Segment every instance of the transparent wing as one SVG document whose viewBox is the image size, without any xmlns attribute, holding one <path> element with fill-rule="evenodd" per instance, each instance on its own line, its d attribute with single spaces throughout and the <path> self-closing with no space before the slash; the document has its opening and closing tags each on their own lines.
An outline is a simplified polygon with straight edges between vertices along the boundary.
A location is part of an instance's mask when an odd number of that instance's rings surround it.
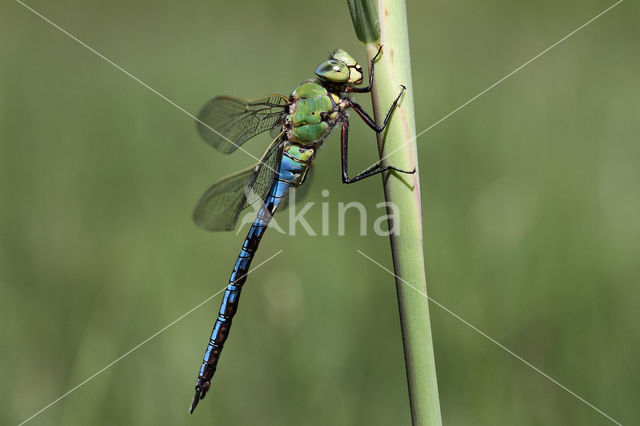
<svg viewBox="0 0 640 426">
<path fill-rule="evenodd" d="M 281 132 L 283 130 L 279 127 L 275 127 L 270 130 L 270 135 L 272 139 L 276 138 Z"/>
<path fill-rule="evenodd" d="M 214 97 L 203 107 L 198 116 L 197 127 L 202 138 L 208 143 L 221 152 L 228 154 L 233 152 L 241 145 L 249 139 L 261 133 L 282 125 L 287 114 L 289 103 L 289 99 L 281 95 L 270 95 L 254 99 L 248 99 L 225 96 Z"/>
<path fill-rule="evenodd" d="M 226 231 L 234 229 L 241 212 L 245 208 L 258 200 L 264 201 L 278 172 L 283 148 L 283 133 L 274 140 L 261 159 L 261 162 L 248 169 L 229 176 L 213 184 L 203 195 L 195 207 L 193 218 L 196 224 L 203 229 L 210 231 Z"/>
</svg>

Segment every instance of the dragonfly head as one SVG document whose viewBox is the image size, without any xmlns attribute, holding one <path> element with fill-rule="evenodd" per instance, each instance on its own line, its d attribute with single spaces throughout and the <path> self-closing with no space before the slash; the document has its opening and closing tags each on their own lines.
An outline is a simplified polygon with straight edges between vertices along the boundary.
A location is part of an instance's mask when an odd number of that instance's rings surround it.
<svg viewBox="0 0 640 426">
<path fill-rule="evenodd" d="M 316 69 L 315 73 L 321 80 L 332 83 L 347 84 L 352 84 L 356 85 L 361 83 L 363 78 L 362 69 L 352 56 L 342 49 L 335 49 L 329 60 L 320 64 Z"/>
</svg>

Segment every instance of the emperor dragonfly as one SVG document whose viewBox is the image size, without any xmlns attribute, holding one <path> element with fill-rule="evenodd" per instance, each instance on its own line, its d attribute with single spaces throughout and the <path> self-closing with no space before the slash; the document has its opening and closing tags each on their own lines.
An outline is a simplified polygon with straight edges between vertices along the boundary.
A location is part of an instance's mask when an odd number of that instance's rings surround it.
<svg viewBox="0 0 640 426">
<path fill-rule="evenodd" d="M 341 125 L 342 182 L 349 184 L 389 170 L 404 173 L 415 173 L 390 166 L 383 166 L 380 162 L 351 178 L 348 174 L 348 138 L 349 120 L 347 109 L 352 108 L 372 130 L 379 133 L 384 130 L 404 90 L 403 85 L 380 127 L 348 94 L 370 92 L 374 81 L 374 64 L 382 49 L 382 45 L 371 60 L 368 86 L 358 87 L 363 81 L 362 67 L 345 50 L 338 49 L 315 69 L 316 79 L 303 82 L 289 96 L 271 95 L 255 99 L 247 99 L 225 96 L 215 97 L 206 104 L 199 114 L 197 123 L 198 131 L 204 140 L 218 150 L 226 154 L 232 153 L 250 138 L 269 130 L 276 130 L 278 134 L 256 165 L 221 180 L 211 186 L 200 199 L 194 211 L 194 220 L 199 227 L 210 231 L 233 230 L 242 210 L 257 200 L 263 203 L 247 235 L 232 272 L 197 378 L 194 398 L 190 407 L 191 414 L 209 389 L 239 301 L 239 297 L 251 262 L 271 218 L 292 187 L 298 187 L 304 183 L 317 150 L 334 128 Z"/>
</svg>

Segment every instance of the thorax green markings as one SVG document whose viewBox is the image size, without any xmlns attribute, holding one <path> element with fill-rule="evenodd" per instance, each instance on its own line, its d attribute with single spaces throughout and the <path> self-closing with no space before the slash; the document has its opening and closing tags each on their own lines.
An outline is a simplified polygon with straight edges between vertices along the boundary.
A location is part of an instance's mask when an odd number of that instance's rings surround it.
<svg viewBox="0 0 640 426">
<path fill-rule="evenodd" d="M 287 139 L 292 142 L 296 142 L 305 145 L 313 145 L 321 142 L 330 132 L 335 124 L 338 108 L 336 105 L 337 96 L 330 93 L 322 86 L 314 82 L 305 82 L 296 88 L 291 96 L 293 100 L 287 118 L 290 128 L 287 133 Z"/>
</svg>

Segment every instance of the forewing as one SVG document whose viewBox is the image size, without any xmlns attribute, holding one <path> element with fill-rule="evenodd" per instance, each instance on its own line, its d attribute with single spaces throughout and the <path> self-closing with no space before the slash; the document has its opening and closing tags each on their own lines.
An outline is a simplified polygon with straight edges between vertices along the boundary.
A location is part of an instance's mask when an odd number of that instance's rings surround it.
<svg viewBox="0 0 640 426">
<path fill-rule="evenodd" d="M 228 154 L 233 152 L 241 145 L 254 136 L 282 125 L 287 114 L 289 99 L 281 95 L 269 95 L 264 97 L 253 99 L 248 99 L 225 96 L 214 97 L 203 107 L 198 116 L 197 127 L 202 138 L 208 143 L 221 152 Z"/>
<path fill-rule="evenodd" d="M 250 168 L 227 177 L 213 184 L 203 195 L 197 204 L 193 214 L 193 218 L 196 224 L 203 229 L 210 231 L 226 231 L 234 229 L 241 212 L 245 208 L 257 201 L 264 201 L 278 172 L 283 147 L 282 140 L 282 134 L 272 142 L 259 163 Z"/>
</svg>

